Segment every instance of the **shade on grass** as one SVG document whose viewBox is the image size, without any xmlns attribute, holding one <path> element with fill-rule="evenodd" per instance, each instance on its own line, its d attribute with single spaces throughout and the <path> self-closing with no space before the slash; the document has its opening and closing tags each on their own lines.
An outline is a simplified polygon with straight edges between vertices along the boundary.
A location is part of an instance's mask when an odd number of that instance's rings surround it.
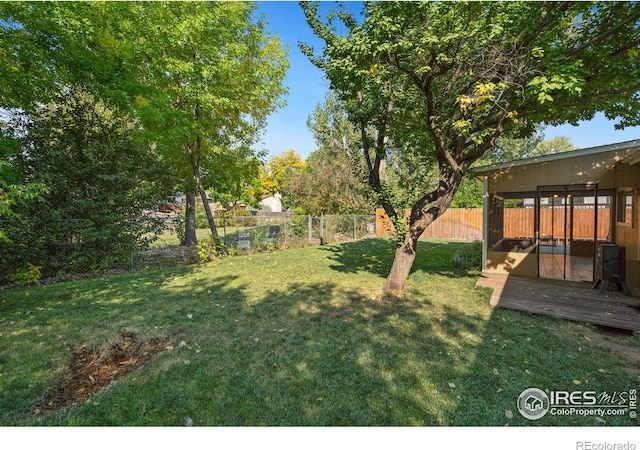
<svg viewBox="0 0 640 450">
<path fill-rule="evenodd" d="M 237 425 L 382 426 L 483 425 L 634 425 L 629 416 L 604 418 L 548 415 L 535 423 L 520 416 L 515 405 L 519 395 L 525 388 L 610 391 L 622 392 L 638 385 L 631 363 L 618 353 L 609 352 L 584 337 L 593 332 L 589 326 L 509 311 L 491 309 L 488 290 L 475 287 L 479 273 L 454 268 L 453 254 L 470 243 L 424 242 L 402 298 L 379 299 L 379 291 L 391 262 L 393 244 L 388 240 L 371 239 L 357 242 L 222 259 L 214 263 L 0 292 L 0 424 L 88 425 L 143 426 L 183 425 L 185 417 L 192 417 L 195 426 Z M 81 345 L 100 347 L 115 340 L 126 329 L 143 338 L 166 337 L 169 347 L 145 365 L 89 398 L 50 413 L 37 415 L 33 412 L 47 391 L 68 375 L 71 352 Z M 640 348 L 638 337 L 624 337 L 625 344 Z"/>
</svg>

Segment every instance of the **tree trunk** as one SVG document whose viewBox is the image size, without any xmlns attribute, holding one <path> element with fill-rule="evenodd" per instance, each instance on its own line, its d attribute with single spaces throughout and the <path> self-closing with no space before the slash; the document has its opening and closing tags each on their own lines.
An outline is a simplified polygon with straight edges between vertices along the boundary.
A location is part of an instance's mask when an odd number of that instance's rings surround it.
<svg viewBox="0 0 640 450">
<path fill-rule="evenodd" d="M 211 209 L 209 204 L 208 199 L 200 173 L 200 164 L 202 152 L 202 140 L 201 136 L 197 136 L 195 142 L 195 150 L 190 142 L 187 142 L 187 148 L 193 172 L 193 176 L 203 204 L 211 233 L 215 241 L 218 241 L 219 237 Z M 199 105 L 196 103 L 195 112 L 195 117 L 196 121 L 200 121 Z"/>
<path fill-rule="evenodd" d="M 199 176 L 197 176 L 196 179 L 198 187 L 199 192 L 203 203 L 207 218 L 209 227 L 213 238 L 217 241 L 219 237 L 212 212 L 209 204 L 206 192 Z"/>
<path fill-rule="evenodd" d="M 447 174 L 440 174 L 440 187 L 417 202 L 412 209 L 409 226 L 403 241 L 396 249 L 394 260 L 383 291 L 397 294 L 401 293 L 407 280 L 416 256 L 417 244 L 420 237 L 429 226 L 446 211 L 454 197 L 462 181 L 462 177 L 455 177 L 453 182 L 449 182 Z M 432 204 L 432 208 L 426 209 L 426 204 Z"/>
<path fill-rule="evenodd" d="M 185 226 L 185 230 L 184 239 L 183 245 L 189 247 L 194 247 L 197 245 L 196 228 L 196 196 L 194 192 L 187 192 L 186 195 Z"/>
<path fill-rule="evenodd" d="M 407 280 L 416 256 L 417 240 L 412 238 L 410 233 L 408 233 L 404 241 L 396 248 L 394 260 L 384 288 L 383 287 L 384 292 L 388 292 L 397 294 L 402 292 L 406 281 Z"/>
</svg>

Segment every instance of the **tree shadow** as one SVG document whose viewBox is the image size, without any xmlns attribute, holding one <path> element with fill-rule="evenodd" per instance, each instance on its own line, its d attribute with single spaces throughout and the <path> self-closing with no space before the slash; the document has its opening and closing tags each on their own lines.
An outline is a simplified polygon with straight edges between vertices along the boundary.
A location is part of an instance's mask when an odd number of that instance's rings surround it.
<svg viewBox="0 0 640 450">
<path fill-rule="evenodd" d="M 333 245 L 333 244 L 321 246 L 320 248 L 329 253 L 328 259 L 334 263 L 329 266 L 334 271 L 345 273 L 351 273 L 366 272 L 383 277 L 387 275 L 391 267 L 393 261 L 395 245 L 393 241 L 384 239 L 365 239 L 357 241 L 351 241 Z"/>
<path fill-rule="evenodd" d="M 223 289 L 237 277 L 222 277 L 199 286 L 194 283 L 188 290 L 188 294 L 177 296 L 172 292 L 171 281 L 197 274 L 197 266 L 187 266 L 169 271 L 151 271 L 108 276 L 73 282 L 62 282 L 51 285 L 31 287 L 0 293 L 0 317 L 12 317 L 11 322 L 0 320 L 0 333 L 14 337 L 0 341 L 0 424 L 18 423 L 36 409 L 48 391 L 70 376 L 74 349 L 82 347 L 98 347 L 118 340 L 124 331 L 138 334 L 144 339 L 163 338 L 172 343 L 189 327 L 188 315 L 195 310 L 193 303 L 181 302 L 186 296 L 193 297 L 218 288 Z"/>
<path fill-rule="evenodd" d="M 623 398 L 638 382 L 628 371 L 631 364 L 621 355 L 615 355 L 608 349 L 598 346 L 596 342 L 588 337 L 592 326 L 557 318 L 495 308 L 490 311 L 490 315 L 476 332 L 478 343 L 469 362 L 455 382 L 458 395 L 462 399 L 455 410 L 451 411 L 449 425 L 482 426 L 547 426 L 580 427 L 634 426 L 636 422 L 628 416 L 604 416 L 598 413 L 581 414 L 575 410 L 585 407 L 578 402 L 570 412 L 568 404 L 562 415 L 548 411 L 543 417 L 533 420 L 520 412 L 519 397 L 527 389 L 536 388 L 547 393 L 553 391 L 582 392 L 586 390 L 602 393 L 623 393 Z M 459 322 L 463 317 L 457 317 L 458 330 L 464 333 L 474 328 Z"/>
<path fill-rule="evenodd" d="M 3 382 L 2 423 L 25 424 L 24 416 L 51 378 L 33 376 L 48 371 L 61 377 L 66 345 L 107 338 L 126 327 L 143 333 L 172 336 L 171 349 L 161 353 L 150 364 L 127 376 L 81 405 L 52 413 L 35 423 L 42 425 L 79 425 L 148 426 L 181 425 L 188 416 L 198 426 L 385 426 L 593 424 L 593 418 L 531 422 L 520 416 L 514 404 L 525 387 L 571 389 L 576 379 L 590 388 L 621 391 L 631 379 L 621 367 L 605 367 L 608 355 L 575 338 L 580 327 L 549 318 L 536 318 L 516 312 L 489 309 L 487 293 L 462 280 L 463 289 L 472 289 L 476 294 L 465 293 L 465 304 L 410 285 L 410 293 L 392 301 L 372 300 L 367 293 L 341 282 L 293 281 L 287 284 L 257 287 L 250 280 L 233 274 L 217 276 L 213 266 L 209 269 L 162 277 L 157 272 L 100 281 L 97 285 L 68 285 L 66 304 L 61 290 L 31 289 L 25 305 L 2 303 L 0 307 L 15 323 L 12 329 L 27 337 L 24 349 L 16 349 L 7 341 L 2 342 Z M 56 348 L 38 345 L 38 333 L 60 334 L 64 337 Z M 38 353 L 29 361 L 18 361 L 24 350 Z M 16 369 L 33 375 L 15 377 L 10 374 Z M 36 311 L 18 318 L 24 306 Z M 432 269 L 441 263 L 428 261 L 423 267 Z M 87 310 L 81 315 L 72 308 Z"/>
<path fill-rule="evenodd" d="M 337 272 L 350 273 L 367 272 L 385 278 L 389 273 L 394 259 L 395 245 L 394 240 L 373 238 L 320 247 L 331 254 L 327 258 L 334 263 L 329 267 Z M 460 277 L 477 276 L 477 270 L 473 270 L 455 267 L 452 257 L 457 249 L 461 250 L 470 248 L 473 244 L 467 242 L 435 241 L 419 240 L 416 257 L 410 275 L 419 272 L 438 274 L 450 277 Z"/>
<path fill-rule="evenodd" d="M 72 424 L 77 425 L 182 425 L 185 417 L 191 417 L 197 426 L 376 426 L 435 425 L 446 422 L 446 411 L 458 402 L 447 382 L 465 365 L 458 341 L 477 329 L 479 318 L 466 317 L 454 308 L 432 315 L 416 312 L 432 306 L 427 297 L 405 298 L 395 302 L 373 301 L 362 292 L 333 283 L 299 282 L 270 290 L 258 296 L 236 276 L 201 277 L 196 284 L 191 273 L 159 281 L 149 272 L 136 281 L 138 288 L 125 304 L 116 300 L 128 292 L 126 283 L 97 285 L 75 301 L 94 311 L 94 315 L 68 319 L 61 329 L 80 328 L 78 332 L 65 334 L 63 345 L 105 338 L 127 326 L 145 333 L 170 334 L 173 350 L 164 352 L 146 366 L 123 378 L 85 403 L 49 414 L 33 422 L 42 425 Z M 2 423 L 23 423 L 15 417 L 25 415 L 36 402 L 33 391 L 43 391 L 51 379 L 29 386 L 14 379 L 4 410 Z M 64 349 L 49 349 L 48 366 L 64 364 Z M 65 306 L 54 303 L 57 313 L 39 317 L 38 321 L 55 320 Z M 150 283 L 147 289 L 138 289 L 143 283 Z M 57 376 L 65 376 L 58 366 Z"/>
<path fill-rule="evenodd" d="M 478 327 L 472 318 L 464 317 L 452 309 L 445 312 L 441 320 L 416 314 L 416 310 L 428 306 L 428 301 L 405 299 L 401 302 L 380 302 L 364 298 L 361 292 L 342 288 L 332 283 L 295 283 L 286 289 L 273 291 L 256 303 L 246 303 L 242 321 L 233 323 L 225 332 L 234 335 L 235 339 L 219 336 L 216 342 L 226 347 L 216 349 L 215 358 L 220 359 L 220 366 L 209 381 L 218 391 L 213 402 L 214 413 L 200 419 L 207 425 L 368 426 L 436 425 L 442 421 L 442 411 L 430 404 L 456 402 L 446 381 L 459 369 L 459 353 L 453 341 Z M 242 355 L 240 359 L 229 358 L 230 354 Z M 210 417 L 219 417 L 221 422 L 211 422 Z"/>
</svg>

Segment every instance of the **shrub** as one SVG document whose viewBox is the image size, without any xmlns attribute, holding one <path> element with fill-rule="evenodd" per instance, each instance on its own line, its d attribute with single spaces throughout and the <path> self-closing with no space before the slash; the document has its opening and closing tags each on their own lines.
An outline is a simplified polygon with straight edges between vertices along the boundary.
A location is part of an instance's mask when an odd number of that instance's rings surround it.
<svg viewBox="0 0 640 450">
<path fill-rule="evenodd" d="M 18 282 L 24 285 L 34 285 L 40 280 L 41 276 L 41 266 L 36 266 L 30 263 L 27 263 L 27 267 L 20 269 L 14 273 L 9 276 L 9 280 L 14 282 Z"/>
<path fill-rule="evenodd" d="M 10 276 L 36 276 L 29 269 L 28 263 L 41 268 L 41 274 L 46 277 L 58 274 L 97 272 L 128 267 L 132 250 L 146 247 L 149 241 L 148 237 L 159 230 L 160 225 L 149 218 L 138 221 L 134 219 L 156 205 L 158 199 L 166 196 L 173 184 L 172 174 L 167 171 L 162 155 L 135 138 L 138 126 L 135 120 L 82 90 L 70 88 L 49 104 L 43 104 L 34 113 L 22 118 L 25 131 L 21 139 L 23 161 L 16 163 L 22 169 L 21 178 L 46 185 L 47 191 L 39 205 L 17 205 L 15 213 L 25 220 L 1 227 L 7 238 L 0 242 L 0 283 Z"/>
<path fill-rule="evenodd" d="M 196 246 L 198 258 L 201 263 L 209 262 L 216 259 L 220 257 L 225 254 L 225 249 L 223 243 L 219 240 L 210 235 L 207 239 L 201 239 Z"/>
</svg>

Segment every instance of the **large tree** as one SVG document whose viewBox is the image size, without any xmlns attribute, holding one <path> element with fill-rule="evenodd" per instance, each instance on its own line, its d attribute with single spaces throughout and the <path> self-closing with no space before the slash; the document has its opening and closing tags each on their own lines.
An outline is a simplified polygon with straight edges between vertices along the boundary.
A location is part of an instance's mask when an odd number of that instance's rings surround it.
<svg viewBox="0 0 640 450">
<path fill-rule="evenodd" d="M 215 168 L 215 170 L 207 171 L 204 178 L 205 185 L 210 187 L 213 200 L 234 208 L 240 203 L 248 203 L 255 207 L 260 203 L 255 199 L 254 189 L 257 182 L 261 165 L 260 159 L 262 152 L 256 153 L 253 148 L 243 147 L 232 147 L 219 151 L 208 152 L 205 166 Z"/>
<path fill-rule="evenodd" d="M 12 127 L 4 121 L 0 120 L 0 220 L 16 219 L 20 219 L 20 210 L 29 204 L 35 201 L 39 202 L 43 200 L 43 195 L 49 191 L 46 185 L 38 182 L 24 182 L 21 164 L 15 159 L 21 152 L 20 142 L 14 134 Z M 4 241 L 8 239 L 4 231 L 0 228 L 0 242 Z"/>
<path fill-rule="evenodd" d="M 433 167 L 436 176 L 421 187 L 422 194 L 412 205 L 408 223 L 400 228 L 394 261 L 385 285 L 387 291 L 401 291 L 412 267 L 419 239 L 425 229 L 448 208 L 472 165 L 505 134 L 528 136 L 539 123 L 557 124 L 588 119 L 601 110 L 609 118 L 618 118 L 620 127 L 640 123 L 640 9 L 637 2 L 367 2 L 361 19 L 344 9 L 323 19 L 318 14 L 317 4 L 302 3 L 308 23 L 325 45 L 320 54 L 304 43 L 301 47 L 315 65 L 324 71 L 336 93 L 349 107 L 350 119 L 361 128 L 363 157 L 369 169 L 369 182 L 379 195 L 379 201 L 396 224 L 401 225 L 402 212 L 392 204 L 379 170 L 391 145 L 413 156 L 417 166 Z"/>
<path fill-rule="evenodd" d="M 252 148 L 268 114 L 281 105 L 282 81 L 288 64 L 278 39 L 265 32 L 264 20 L 254 18 L 255 4 L 243 2 L 0 2 L 0 76 L 5 82 L 0 84 L 0 108 L 12 108 L 31 113 L 69 86 L 80 86 L 96 97 L 139 119 L 140 127 L 136 134 L 140 141 L 153 142 L 159 152 L 165 156 L 190 201 L 189 213 L 194 211 L 195 193 L 199 193 L 207 208 L 206 194 L 207 182 L 215 179 L 217 156 L 229 150 L 233 159 L 242 151 Z M 217 234 L 211 212 L 207 210 L 211 232 Z M 189 228 L 189 243 L 195 243 L 195 228 Z"/>
<path fill-rule="evenodd" d="M 353 144 L 359 142 L 359 133 L 357 128 L 349 121 L 344 108 L 330 91 L 323 103 L 316 105 L 306 124 L 313 134 L 317 148 L 305 161 L 304 170 L 295 172 L 289 181 L 287 196 L 296 208 L 306 214 L 360 214 L 368 212 L 374 207 L 365 178 L 366 171 Z"/>
<path fill-rule="evenodd" d="M 264 196 L 272 195 L 278 193 L 282 194 L 288 191 L 290 180 L 295 173 L 302 170 L 305 166 L 304 162 L 299 154 L 292 148 L 277 155 L 272 156 L 266 164 L 261 165 L 257 182 L 258 185 L 255 191 L 255 195 L 260 198 Z"/>
<path fill-rule="evenodd" d="M 280 99 L 284 91 L 282 80 L 288 64 L 277 39 L 267 35 L 262 21 L 255 21 L 252 15 L 256 6 L 248 2 L 167 2 L 160 11 L 156 11 L 148 25 L 154 32 L 148 37 L 167 42 L 152 55 L 150 83 L 158 90 L 142 100 L 153 113 L 160 111 L 162 120 L 149 122 L 151 127 L 160 125 L 160 139 L 169 147 L 172 160 L 183 175 L 188 200 L 187 211 L 193 213 L 194 207 L 192 192 L 198 192 L 202 200 L 213 236 L 217 239 L 217 232 L 207 198 L 205 181 L 215 179 L 217 155 L 228 149 L 236 156 L 239 148 L 250 149 L 270 113 L 281 104 Z M 187 242 L 195 243 L 195 230 L 189 227 L 186 234 Z"/>
<path fill-rule="evenodd" d="M 14 125 L 14 129 L 20 130 L 21 150 L 13 167 L 21 168 L 19 184 L 29 186 L 46 186 L 46 191 L 41 194 L 42 203 L 35 206 L 25 202 L 14 206 L 15 213 L 29 221 L 8 223 L 12 242 L 0 246 L 1 278 L 10 271 L 23 269 L 31 263 L 41 267 L 44 275 L 54 275 L 64 272 L 84 272 L 128 266 L 132 249 L 147 245 L 150 233 L 159 231 L 161 224 L 156 224 L 152 219 L 140 220 L 144 212 L 156 206 L 158 199 L 166 197 L 173 186 L 171 177 L 161 163 L 161 158 L 153 148 L 137 143 L 133 137 L 139 124 L 129 117 L 114 110 L 82 89 L 70 89 L 52 102 L 43 105 Z"/>
</svg>

